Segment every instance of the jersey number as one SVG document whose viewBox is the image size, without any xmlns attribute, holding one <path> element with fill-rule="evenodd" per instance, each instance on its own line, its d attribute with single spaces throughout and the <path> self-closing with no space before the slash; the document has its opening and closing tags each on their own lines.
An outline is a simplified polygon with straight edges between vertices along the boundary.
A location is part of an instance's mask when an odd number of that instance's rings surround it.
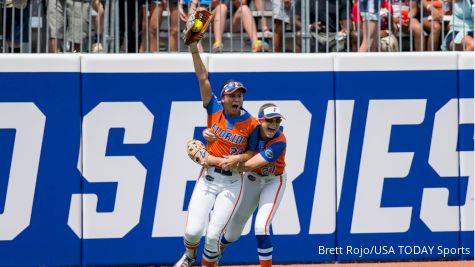
<svg viewBox="0 0 475 267">
<path fill-rule="evenodd" d="M 261 173 L 264 175 L 268 175 L 274 173 L 275 173 L 275 169 L 276 169 L 275 165 L 271 166 L 268 166 L 261 168 Z"/>
<path fill-rule="evenodd" d="M 242 154 L 244 153 L 244 149 L 239 148 L 239 149 L 235 147 L 231 147 L 230 150 L 230 155 L 237 155 Z"/>
</svg>

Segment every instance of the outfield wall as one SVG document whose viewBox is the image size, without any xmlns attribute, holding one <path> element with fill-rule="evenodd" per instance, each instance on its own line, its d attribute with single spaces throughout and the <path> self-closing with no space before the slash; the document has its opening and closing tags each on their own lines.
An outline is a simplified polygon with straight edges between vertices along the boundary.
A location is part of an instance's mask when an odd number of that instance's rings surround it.
<svg viewBox="0 0 475 267">
<path fill-rule="evenodd" d="M 474 53 L 398 53 L 394 54 L 238 54 L 202 55 L 215 94 L 223 81 L 231 78 L 241 81 L 248 87 L 244 107 L 254 115 L 262 103 L 273 102 L 280 106 L 287 119 L 283 123 L 288 142 L 287 161 L 288 183 L 282 203 L 272 225 L 275 263 L 468 259 L 474 257 Z M 184 147 L 186 140 L 200 137 L 206 122 L 190 54 L 148 55 L 1 55 L 0 61 L 0 266 L 143 264 L 171 265 L 182 255 L 186 208 L 200 168 L 187 158 Z M 222 260 L 222 264 L 259 262 L 250 221 L 240 240 L 229 248 Z"/>
</svg>

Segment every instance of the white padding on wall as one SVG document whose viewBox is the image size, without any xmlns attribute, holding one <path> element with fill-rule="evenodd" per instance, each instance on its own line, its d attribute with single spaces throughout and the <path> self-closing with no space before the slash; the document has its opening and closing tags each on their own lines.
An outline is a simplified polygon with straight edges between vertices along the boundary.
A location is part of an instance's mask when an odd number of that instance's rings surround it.
<svg viewBox="0 0 475 267">
<path fill-rule="evenodd" d="M 89 73 L 175 73 L 194 72 L 193 61 L 190 53 L 182 53 L 178 54 L 113 54 L 91 55 L 83 55 L 82 58 L 81 65 L 82 72 Z M 208 54 L 201 54 L 202 62 L 208 67 Z"/>
<path fill-rule="evenodd" d="M 420 53 L 413 52 L 409 53 L 341 53 L 335 55 L 335 71 L 389 71 L 393 70 L 398 71 L 425 70 L 457 70 L 457 53 L 426 52 Z"/>
<path fill-rule="evenodd" d="M 248 53 L 248 54 L 217 54 L 210 55 L 210 71 L 213 72 L 312 72 L 333 71 L 333 54 L 270 54 L 272 53 L 254 54 Z"/>
<path fill-rule="evenodd" d="M 76 54 L 6 54 L 2 54 L 0 57 L 0 72 L 80 72 L 80 56 Z"/>
<path fill-rule="evenodd" d="M 473 71 L 475 64 L 475 53 L 473 52 L 460 52 L 459 55 L 458 65 L 458 69 L 462 70 L 463 69 L 472 69 Z"/>
</svg>

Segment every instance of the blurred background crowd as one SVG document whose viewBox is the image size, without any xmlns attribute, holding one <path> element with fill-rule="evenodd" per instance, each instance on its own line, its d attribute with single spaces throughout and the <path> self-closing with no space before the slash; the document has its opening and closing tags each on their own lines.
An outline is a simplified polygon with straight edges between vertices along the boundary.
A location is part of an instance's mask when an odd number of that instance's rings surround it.
<svg viewBox="0 0 475 267">
<path fill-rule="evenodd" d="M 355 52 L 436 51 L 474 51 L 473 38 L 475 5 L 474 0 L 0 0 L 0 52 L 5 53 L 137 53 L 186 52 L 187 48 L 181 40 L 185 23 L 189 15 L 198 7 L 206 8 L 213 12 L 214 16 L 207 35 L 200 43 L 200 50 L 212 53 L 235 52 L 275 52 L 298 53 Z"/>
</svg>

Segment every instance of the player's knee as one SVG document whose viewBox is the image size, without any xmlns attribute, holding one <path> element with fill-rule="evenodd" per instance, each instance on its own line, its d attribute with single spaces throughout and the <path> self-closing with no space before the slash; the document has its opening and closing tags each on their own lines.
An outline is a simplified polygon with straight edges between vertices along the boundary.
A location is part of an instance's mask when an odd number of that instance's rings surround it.
<svg viewBox="0 0 475 267">
<path fill-rule="evenodd" d="M 240 214 L 236 214 L 233 218 L 232 222 L 230 224 L 226 230 L 225 234 L 223 235 L 228 242 L 234 242 L 239 239 L 249 217 L 243 216 L 238 215 Z"/>
<path fill-rule="evenodd" d="M 268 217 L 265 212 L 259 212 L 256 217 L 254 226 L 254 230 L 256 235 L 265 235 L 267 234 L 269 229 L 267 229 L 270 224 L 269 220 L 268 222 Z"/>
<path fill-rule="evenodd" d="M 237 240 L 238 240 L 241 234 L 241 232 L 237 231 L 228 231 L 231 229 L 228 229 L 223 236 L 220 242 L 226 245 L 236 241 Z"/>
<path fill-rule="evenodd" d="M 186 239 L 188 243 L 193 244 L 199 243 L 200 239 L 201 236 L 197 235 L 193 235 L 186 233 L 185 235 L 185 239 Z"/>
<path fill-rule="evenodd" d="M 219 237 L 215 236 L 207 236 L 206 239 L 205 244 L 205 248 L 209 251 L 214 252 L 218 252 L 219 250 Z"/>
<path fill-rule="evenodd" d="M 191 227 L 187 226 L 185 233 L 185 238 L 189 243 L 194 244 L 198 243 L 200 241 L 203 231 L 204 230 L 199 227 Z"/>
<path fill-rule="evenodd" d="M 212 224 L 211 223 L 208 227 L 206 234 L 205 246 L 207 250 L 213 252 L 218 251 L 219 247 L 219 239 L 222 233 L 223 229 Z"/>
<path fill-rule="evenodd" d="M 266 224 L 264 223 L 257 223 L 257 222 L 256 220 L 254 231 L 255 229 L 255 234 L 258 235 L 266 235 Z"/>
</svg>

